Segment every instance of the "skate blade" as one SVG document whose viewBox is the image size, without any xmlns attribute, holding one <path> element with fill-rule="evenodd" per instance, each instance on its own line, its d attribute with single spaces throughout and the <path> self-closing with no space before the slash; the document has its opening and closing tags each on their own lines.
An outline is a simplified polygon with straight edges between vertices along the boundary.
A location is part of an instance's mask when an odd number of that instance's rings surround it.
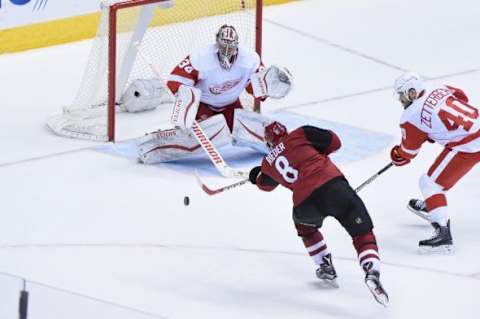
<svg viewBox="0 0 480 319">
<path fill-rule="evenodd" d="M 370 281 L 366 281 L 366 284 L 373 296 L 377 302 L 387 308 L 389 301 L 388 295 L 385 294 L 387 293 L 382 292 L 378 292 L 377 286 L 374 282 Z"/>
<path fill-rule="evenodd" d="M 435 254 L 450 255 L 454 254 L 454 249 L 453 245 L 443 245 L 441 246 L 436 247 L 424 246 L 419 246 L 419 252 L 424 255 Z"/>
<path fill-rule="evenodd" d="M 407 204 L 407 209 L 409 210 L 416 215 L 425 220 L 429 222 L 430 223 L 429 214 L 422 211 L 418 211 L 414 209 L 408 205 Z"/>
</svg>

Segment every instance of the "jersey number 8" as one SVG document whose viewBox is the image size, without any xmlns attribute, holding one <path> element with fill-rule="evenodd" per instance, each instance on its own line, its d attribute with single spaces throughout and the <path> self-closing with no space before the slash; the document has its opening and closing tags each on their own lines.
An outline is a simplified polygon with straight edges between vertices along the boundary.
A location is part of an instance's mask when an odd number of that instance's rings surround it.
<svg viewBox="0 0 480 319">
<path fill-rule="evenodd" d="M 279 173 L 283 178 L 286 182 L 290 184 L 295 182 L 298 178 L 298 170 L 290 166 L 290 164 L 288 160 L 285 156 L 280 156 L 276 159 L 275 163 L 275 167 Z"/>
</svg>

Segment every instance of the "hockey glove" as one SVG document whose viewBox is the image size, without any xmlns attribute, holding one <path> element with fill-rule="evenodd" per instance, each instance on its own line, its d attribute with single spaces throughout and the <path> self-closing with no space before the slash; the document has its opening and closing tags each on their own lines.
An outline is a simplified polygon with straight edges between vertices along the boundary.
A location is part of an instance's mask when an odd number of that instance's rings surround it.
<svg viewBox="0 0 480 319">
<path fill-rule="evenodd" d="M 410 163 L 410 160 L 405 158 L 401 156 L 399 151 L 401 146 L 397 145 L 392 148 L 390 153 L 391 159 L 394 165 L 398 166 L 402 166 L 407 164 Z"/>
<path fill-rule="evenodd" d="M 261 172 L 261 166 L 257 166 L 252 168 L 249 174 L 249 179 L 252 184 L 257 184 L 257 179 L 259 175 Z"/>
</svg>

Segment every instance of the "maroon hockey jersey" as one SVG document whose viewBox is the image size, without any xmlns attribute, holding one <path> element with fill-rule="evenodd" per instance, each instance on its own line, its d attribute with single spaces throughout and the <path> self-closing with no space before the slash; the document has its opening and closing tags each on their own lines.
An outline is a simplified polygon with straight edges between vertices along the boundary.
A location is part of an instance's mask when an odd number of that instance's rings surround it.
<svg viewBox="0 0 480 319">
<path fill-rule="evenodd" d="M 279 183 L 293 191 L 293 196 L 294 208 L 302 202 L 316 189 L 335 177 L 344 176 L 327 155 L 340 148 L 341 143 L 338 137 L 334 132 L 311 126 L 302 126 L 281 138 L 280 140 L 263 159 L 261 167 L 261 173 L 257 178 L 257 186 L 264 191 L 272 191 Z"/>
</svg>

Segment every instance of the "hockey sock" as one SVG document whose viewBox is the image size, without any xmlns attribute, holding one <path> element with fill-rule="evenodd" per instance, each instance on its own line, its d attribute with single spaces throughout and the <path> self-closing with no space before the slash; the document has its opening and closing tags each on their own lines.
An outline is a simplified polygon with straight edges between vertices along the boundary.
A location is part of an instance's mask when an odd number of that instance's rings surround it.
<svg viewBox="0 0 480 319">
<path fill-rule="evenodd" d="M 295 224 L 298 234 L 301 238 L 308 253 L 311 257 L 316 265 L 320 265 L 323 261 L 322 258 L 329 253 L 329 251 L 323 236 L 320 231 L 316 228 L 312 226 L 303 225 L 299 224 Z"/>
<path fill-rule="evenodd" d="M 446 226 L 447 221 L 448 217 L 446 195 L 439 193 L 441 194 L 435 194 L 425 199 L 425 203 L 430 217 L 430 221 L 438 223 L 441 226 Z"/>
<path fill-rule="evenodd" d="M 371 270 L 375 270 L 380 271 L 380 259 L 376 240 L 375 236 L 372 231 L 368 231 L 368 232 L 358 236 L 353 237 L 353 244 L 357 252 L 360 265 L 365 270 L 364 265 L 371 261 L 372 264 Z"/>
</svg>

